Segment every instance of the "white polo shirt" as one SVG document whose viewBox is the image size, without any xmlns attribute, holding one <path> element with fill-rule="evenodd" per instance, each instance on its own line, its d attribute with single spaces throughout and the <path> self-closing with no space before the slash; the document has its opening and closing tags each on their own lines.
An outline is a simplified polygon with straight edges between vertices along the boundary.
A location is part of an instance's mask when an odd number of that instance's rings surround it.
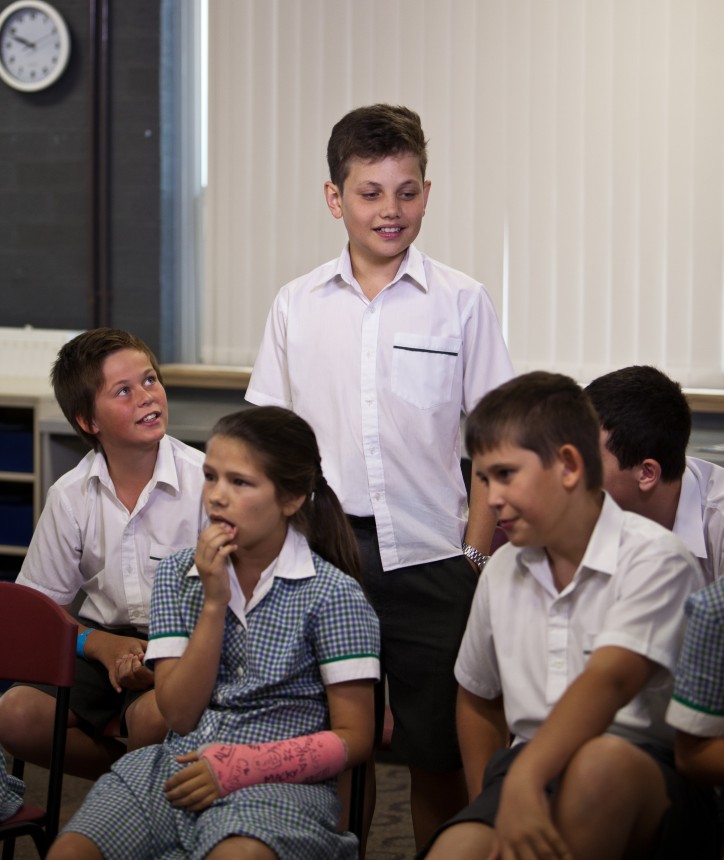
<svg viewBox="0 0 724 860">
<path fill-rule="evenodd" d="M 370 302 L 354 278 L 348 252 L 284 286 L 275 299 L 246 394 L 249 403 L 289 407 L 307 420 L 315 430 L 322 455 L 323 471 L 348 514 L 375 517 L 383 567 L 387 570 L 459 555 L 467 516 L 466 493 L 460 467 L 460 413 L 468 413 L 485 393 L 514 375 L 493 303 L 483 287 L 468 276 L 432 260 L 411 246 L 393 281 Z"/>
<path fill-rule="evenodd" d="M 25 559 L 16 581 L 39 590 L 61 605 L 70 604 L 81 590 L 87 595 L 79 611 L 79 618 L 108 627 L 134 626 L 145 633 L 148 626 L 151 589 L 154 575 L 160 559 L 184 548 L 195 545 L 206 520 L 202 499 L 204 453 L 166 435 L 160 442 L 154 474 L 140 496 L 132 513 L 116 497 L 104 454 L 91 450 L 75 468 L 60 478 L 50 489 Z"/>
<path fill-rule="evenodd" d="M 724 468 L 704 460 L 687 457 L 673 531 L 682 538 L 692 553 L 698 557 L 707 582 L 710 583 L 724 574 Z"/>
<path fill-rule="evenodd" d="M 507 543 L 494 554 L 480 578 L 454 672 L 462 687 L 483 698 L 492 699 L 502 694 L 508 726 L 518 742 L 531 739 L 566 689 L 583 670 L 592 651 L 603 646 L 620 646 L 648 658 L 659 665 L 642 692 L 618 712 L 609 732 L 637 742 L 646 741 L 669 747 L 673 744 L 673 732 L 664 719 L 673 686 L 673 677 L 685 626 L 684 604 L 688 595 L 703 585 L 703 576 L 698 564 L 677 536 L 640 515 L 622 511 L 606 493 L 602 511 L 574 580 L 560 592 L 556 590 L 545 551 L 540 548 L 517 548 Z"/>
</svg>

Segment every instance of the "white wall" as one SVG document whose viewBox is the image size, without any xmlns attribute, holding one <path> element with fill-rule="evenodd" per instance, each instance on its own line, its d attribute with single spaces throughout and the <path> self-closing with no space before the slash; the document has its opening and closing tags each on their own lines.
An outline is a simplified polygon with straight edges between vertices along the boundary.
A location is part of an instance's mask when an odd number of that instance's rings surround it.
<svg viewBox="0 0 724 860">
<path fill-rule="evenodd" d="M 346 238 L 342 226 L 330 217 L 322 197 L 327 139 L 333 123 L 352 107 L 379 101 L 403 103 L 419 111 L 429 140 L 431 197 L 418 245 L 430 254 L 483 280 L 498 308 L 516 369 L 553 368 L 585 381 L 606 370 L 632 363 L 657 363 L 687 386 L 724 387 L 724 282 L 722 250 L 724 227 L 724 4 L 719 0 L 209 0 L 209 183 L 206 200 L 204 362 L 228 364 L 252 364 L 271 300 L 281 284 L 339 253 Z"/>
</svg>

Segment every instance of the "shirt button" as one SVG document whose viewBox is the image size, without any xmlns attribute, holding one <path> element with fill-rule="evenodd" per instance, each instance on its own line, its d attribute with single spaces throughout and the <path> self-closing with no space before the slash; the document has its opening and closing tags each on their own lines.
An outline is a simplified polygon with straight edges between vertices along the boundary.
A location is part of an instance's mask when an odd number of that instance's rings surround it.
<svg viewBox="0 0 724 860">
<path fill-rule="evenodd" d="M 369 308 L 369 312 L 370 314 L 374 314 L 376 311 L 374 306 L 370 304 Z"/>
</svg>

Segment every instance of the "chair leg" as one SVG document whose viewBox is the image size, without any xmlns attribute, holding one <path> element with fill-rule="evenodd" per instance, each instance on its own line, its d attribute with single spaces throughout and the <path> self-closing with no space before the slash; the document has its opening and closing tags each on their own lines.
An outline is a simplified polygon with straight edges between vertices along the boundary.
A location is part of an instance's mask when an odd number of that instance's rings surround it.
<svg viewBox="0 0 724 860">
<path fill-rule="evenodd" d="M 364 823 L 365 782 L 366 778 L 366 762 L 357 765 L 353 768 L 351 778 L 350 801 L 348 829 L 356 835 L 361 845 Z"/>
<path fill-rule="evenodd" d="M 2 860 L 13 860 L 14 856 L 15 839 L 11 837 L 3 840 Z"/>
</svg>

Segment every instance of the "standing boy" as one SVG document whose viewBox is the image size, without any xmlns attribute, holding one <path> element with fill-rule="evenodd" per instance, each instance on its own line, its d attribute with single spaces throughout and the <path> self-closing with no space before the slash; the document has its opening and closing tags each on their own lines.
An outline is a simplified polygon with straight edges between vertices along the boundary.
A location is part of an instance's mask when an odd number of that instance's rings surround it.
<svg viewBox="0 0 724 860">
<path fill-rule="evenodd" d="M 603 491 L 597 417 L 585 394 L 571 378 L 539 371 L 519 377 L 486 396 L 468 419 L 466 441 L 473 458 L 474 479 L 486 485 L 489 503 L 510 541 L 496 552 L 480 579 L 455 671 L 459 682 L 458 727 L 472 804 L 444 828 L 427 855 L 431 858 L 578 858 L 608 860 L 627 857 L 717 858 L 716 814 L 709 790 L 693 787 L 673 768 L 672 733 L 664 721 L 684 625 L 683 602 L 704 580 L 696 561 L 677 537 L 648 519 L 621 510 Z"/>
<path fill-rule="evenodd" d="M 153 578 L 160 559 L 196 542 L 205 521 L 202 502 L 204 454 L 166 435 L 167 402 L 156 357 L 141 340 L 122 330 L 101 328 L 82 333 L 61 348 L 51 374 L 54 393 L 62 411 L 77 433 L 93 448 L 76 467 L 58 480 L 50 489 L 17 582 L 40 590 L 69 612 L 79 591 L 86 595 L 78 612 L 79 628 L 75 685 L 72 691 L 65 768 L 68 773 L 94 779 L 127 749 L 125 745 L 102 734 L 112 717 L 124 717 L 130 749 L 162 740 L 167 728 L 156 705 L 152 672 L 143 666 Z M 15 756 L 47 767 L 52 741 L 54 703 L 50 689 L 14 685 L 0 700 L 0 743 Z"/>
<path fill-rule="evenodd" d="M 323 189 L 331 214 L 344 222 L 349 240 L 341 256 L 283 287 L 274 302 L 246 395 L 252 404 L 289 406 L 315 427 L 325 472 L 351 520 L 361 547 L 365 588 L 380 618 L 384 661 L 394 722 L 393 749 L 410 767 L 413 824 L 418 845 L 464 802 L 464 785 L 454 723 L 454 659 L 465 624 L 479 567 L 483 564 L 495 526 L 477 487 L 471 497 L 469 518 L 460 461 L 460 414 L 469 412 L 483 394 L 513 374 L 492 302 L 483 287 L 471 278 L 423 255 L 412 244 L 420 229 L 430 189 L 426 178 L 426 143 L 418 115 L 405 107 L 375 105 L 352 110 L 333 127 L 327 150 L 330 178 Z"/>
<path fill-rule="evenodd" d="M 688 402 L 679 384 L 652 366 L 630 366 L 602 376 L 590 383 L 586 390 L 598 414 L 601 427 L 601 445 L 605 488 L 622 508 L 648 517 L 681 537 L 693 554 L 698 558 L 708 583 L 724 574 L 724 469 L 707 461 L 685 456 L 691 430 L 691 414 Z"/>
</svg>

